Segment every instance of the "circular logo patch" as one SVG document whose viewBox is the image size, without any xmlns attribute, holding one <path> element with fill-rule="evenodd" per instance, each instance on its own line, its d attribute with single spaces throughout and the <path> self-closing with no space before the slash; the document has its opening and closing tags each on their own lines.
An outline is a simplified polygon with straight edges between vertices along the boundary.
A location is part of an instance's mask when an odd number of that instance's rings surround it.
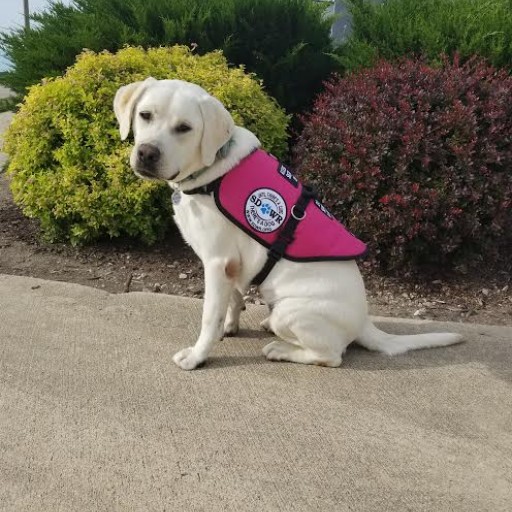
<svg viewBox="0 0 512 512">
<path fill-rule="evenodd" d="M 255 230 L 262 233 L 270 233 L 276 230 L 282 225 L 286 218 L 287 212 L 286 204 L 282 196 L 274 190 L 267 188 L 261 188 L 254 191 L 248 198 L 245 205 L 245 216 L 250 226 Z"/>
</svg>

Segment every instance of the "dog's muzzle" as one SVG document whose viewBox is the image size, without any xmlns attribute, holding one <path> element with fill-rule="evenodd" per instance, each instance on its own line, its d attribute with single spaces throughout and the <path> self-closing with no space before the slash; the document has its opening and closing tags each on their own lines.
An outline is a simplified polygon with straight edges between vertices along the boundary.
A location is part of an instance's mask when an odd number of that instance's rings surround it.
<svg viewBox="0 0 512 512">
<path fill-rule="evenodd" d="M 137 163 L 136 167 L 138 172 L 145 175 L 154 176 L 158 170 L 158 165 L 161 157 L 161 153 L 158 147 L 154 145 L 150 144 L 141 144 L 137 149 Z"/>
</svg>

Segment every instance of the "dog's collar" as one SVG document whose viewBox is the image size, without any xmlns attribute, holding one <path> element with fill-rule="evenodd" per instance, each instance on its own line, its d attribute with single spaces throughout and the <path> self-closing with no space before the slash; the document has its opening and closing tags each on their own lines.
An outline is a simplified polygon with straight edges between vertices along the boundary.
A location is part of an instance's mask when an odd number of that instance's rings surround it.
<svg viewBox="0 0 512 512">
<path fill-rule="evenodd" d="M 227 157 L 229 153 L 235 142 L 232 136 L 217 152 L 215 158 L 215 162 L 219 160 Z M 210 166 L 204 167 L 193 173 L 189 176 L 183 180 L 178 183 L 180 186 L 196 180 L 207 172 L 210 168 Z M 182 191 L 183 193 L 188 194 L 200 193 L 199 190 L 205 188 L 207 185 L 199 187 L 186 191 Z M 211 193 L 209 192 L 202 192 L 205 193 Z M 199 192 L 194 192 L 197 190 Z"/>
<path fill-rule="evenodd" d="M 209 183 L 199 187 L 192 189 L 184 191 L 182 189 L 181 193 L 188 195 L 200 194 L 203 195 L 209 195 L 214 192 L 218 185 L 222 181 L 223 175 L 215 180 Z"/>
<path fill-rule="evenodd" d="M 187 190 L 179 191 L 187 195 L 193 195 L 197 194 L 204 195 L 209 195 L 215 191 L 218 187 L 223 179 L 226 175 L 223 175 L 211 182 L 204 185 Z M 259 148 L 254 148 L 251 152 L 242 159 L 237 165 L 238 167 L 245 160 L 252 156 Z M 223 149 L 221 148 L 219 152 Z"/>
</svg>

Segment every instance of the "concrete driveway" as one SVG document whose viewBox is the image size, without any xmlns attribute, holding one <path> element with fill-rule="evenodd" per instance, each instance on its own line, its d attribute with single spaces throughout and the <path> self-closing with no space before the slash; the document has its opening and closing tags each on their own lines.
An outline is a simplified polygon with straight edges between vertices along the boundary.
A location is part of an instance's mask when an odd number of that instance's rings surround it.
<svg viewBox="0 0 512 512">
<path fill-rule="evenodd" d="M 266 311 L 263 307 L 248 307 L 240 336 L 222 341 L 205 367 L 190 373 L 179 370 L 171 361 L 171 354 L 196 340 L 202 303 L 196 300 L 155 294 L 133 293 L 118 296 L 78 285 L 0 275 L 0 510 L 5 512 L 146 511 L 511 511 L 512 498 L 512 328 L 383 320 L 378 324 L 394 332 L 416 332 L 448 328 L 465 333 L 468 343 L 443 349 L 420 351 L 392 358 L 351 347 L 341 368 L 333 369 L 267 362 L 259 353 L 270 338 L 256 327 Z"/>
</svg>

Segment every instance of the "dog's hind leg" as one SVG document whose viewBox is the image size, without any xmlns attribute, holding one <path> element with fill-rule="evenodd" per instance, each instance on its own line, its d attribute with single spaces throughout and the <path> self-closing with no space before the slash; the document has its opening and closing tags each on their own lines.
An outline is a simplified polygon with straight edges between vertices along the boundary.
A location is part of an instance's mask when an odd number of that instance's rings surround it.
<svg viewBox="0 0 512 512">
<path fill-rule="evenodd" d="M 302 308 L 290 308 L 286 306 L 282 308 L 277 307 L 271 314 L 269 323 L 272 330 L 281 340 L 274 341 L 264 347 L 263 352 L 267 359 L 275 361 L 288 361 L 297 363 L 333 367 L 339 367 L 342 361 L 342 355 L 352 340 L 352 336 L 341 329 L 337 323 L 331 322 L 327 315 L 316 314 L 296 315 Z"/>
<path fill-rule="evenodd" d="M 276 340 L 267 345 L 263 349 L 263 353 L 269 361 L 286 361 L 303 364 L 308 364 L 329 367 L 336 367 L 340 366 L 342 361 L 341 354 L 327 354 L 304 348 L 298 345 L 280 340 Z"/>
</svg>

